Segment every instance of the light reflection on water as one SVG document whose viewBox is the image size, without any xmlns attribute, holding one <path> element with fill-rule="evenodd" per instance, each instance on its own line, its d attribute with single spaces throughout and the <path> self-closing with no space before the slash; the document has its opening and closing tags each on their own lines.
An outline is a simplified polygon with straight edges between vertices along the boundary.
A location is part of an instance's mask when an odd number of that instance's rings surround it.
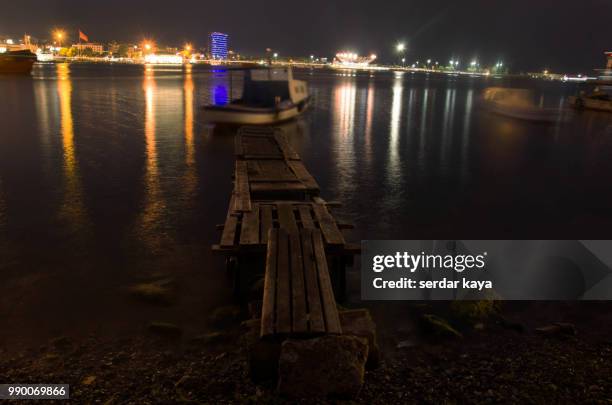
<svg viewBox="0 0 612 405">
<path fill-rule="evenodd" d="M 508 225 L 503 219 L 508 212 L 516 219 L 550 215 L 548 224 L 567 211 L 585 205 L 600 218 L 599 204 L 576 200 L 576 189 L 600 190 L 608 163 L 610 128 L 608 115 L 583 113 L 565 124 L 561 119 L 550 127 L 492 115 L 480 108 L 480 94 L 486 86 L 501 84 L 483 79 L 455 78 L 386 73 L 296 72 L 309 80 L 315 105 L 303 119 L 284 127 L 322 187 L 324 197 L 343 201 L 346 213 L 358 223 L 358 237 L 402 237 L 407 223 L 421 232 L 465 227 L 457 212 L 480 213 L 500 229 Z M 231 189 L 232 135 L 212 135 L 202 123 L 200 105 L 239 95 L 240 78 L 223 70 L 208 72 L 199 68 L 111 67 L 71 66 L 59 64 L 37 68 L 34 79 L 17 83 L 0 81 L 7 91 L 22 85 L 11 97 L 24 114 L 9 114 L 8 105 L 2 107 L 7 129 L 26 132 L 24 137 L 0 137 L 4 168 L 0 175 L 4 191 L 4 212 L 13 212 L 11 222 L 22 227 L 37 223 L 15 202 L 33 199 L 26 187 L 16 188 L 15 174 L 7 172 L 10 163 L 19 158 L 34 172 L 39 165 L 43 185 L 37 198 L 46 208 L 37 214 L 43 224 L 48 211 L 64 220 L 73 233 L 88 229 L 105 235 L 122 235 L 116 239 L 141 244 L 151 251 L 174 249 L 184 240 L 196 240 L 201 246 L 214 242 L 214 227 L 222 218 L 228 196 L 216 191 Z M 531 82 L 539 105 L 563 107 L 561 101 L 574 90 L 567 85 Z M 555 214 L 546 209 L 552 204 L 559 209 Z"/>
<path fill-rule="evenodd" d="M 83 201 L 83 193 L 80 173 L 76 153 L 72 107 L 72 93 L 73 89 L 70 77 L 70 68 L 68 64 L 62 63 L 57 65 L 57 90 L 59 97 L 62 147 L 63 157 L 63 171 L 64 195 L 59 214 L 60 219 L 66 221 L 68 226 L 75 232 L 84 232 L 84 228 L 88 222 L 86 210 Z"/>
</svg>

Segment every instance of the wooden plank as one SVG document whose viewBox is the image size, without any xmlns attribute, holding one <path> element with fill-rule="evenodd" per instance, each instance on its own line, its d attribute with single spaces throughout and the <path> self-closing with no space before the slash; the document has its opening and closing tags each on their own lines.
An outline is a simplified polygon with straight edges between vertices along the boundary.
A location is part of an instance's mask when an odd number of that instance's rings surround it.
<svg viewBox="0 0 612 405">
<path fill-rule="evenodd" d="M 299 156 L 293 149 L 290 145 L 285 136 L 279 131 L 274 134 L 274 137 L 280 148 L 281 149 L 286 160 L 300 160 Z"/>
<path fill-rule="evenodd" d="M 315 229 L 315 225 L 311 214 L 311 209 L 310 205 L 299 205 L 298 207 L 300 218 L 302 224 L 302 228 L 306 229 L 310 229 L 314 230 Z"/>
<path fill-rule="evenodd" d="M 268 239 L 268 235 L 269 231 L 273 226 L 272 205 L 260 205 L 261 218 L 260 220 L 261 232 L 260 230 L 261 239 L 261 243 L 267 243 Z"/>
<path fill-rule="evenodd" d="M 306 188 L 313 190 L 319 190 L 319 185 L 312 176 L 307 170 L 304 165 L 301 161 L 288 161 L 287 163 L 297 178 L 304 184 Z"/>
<path fill-rule="evenodd" d="M 293 233 L 289 235 L 290 245 L 291 277 L 292 299 L 292 332 L 295 334 L 303 334 L 308 332 L 308 322 L 306 301 L 304 280 L 302 250 L 301 241 L 298 233 Z"/>
<path fill-rule="evenodd" d="M 294 181 L 299 181 L 299 179 L 284 160 L 260 160 L 252 162 L 257 162 L 257 166 L 259 170 L 255 173 L 249 173 L 250 175 L 249 179 L 252 183 L 253 181 L 262 182 L 271 182 Z"/>
<path fill-rule="evenodd" d="M 277 204 L 277 208 L 279 223 L 279 227 L 284 229 L 290 233 L 298 233 L 298 228 L 297 224 L 293 210 L 293 206 L 290 204 L 279 202 Z"/>
<path fill-rule="evenodd" d="M 244 154 L 243 145 L 243 136 L 242 134 L 238 134 L 235 139 L 235 151 L 234 151 L 236 156 L 241 156 Z"/>
<path fill-rule="evenodd" d="M 285 229 L 279 229 L 278 234 L 278 248 L 277 271 L 277 288 L 276 311 L 277 320 L 276 325 L 276 332 L 280 334 L 289 334 L 292 328 L 291 315 L 291 288 L 289 252 L 289 235 Z"/>
<path fill-rule="evenodd" d="M 276 292 L 277 270 L 278 240 L 278 230 L 271 230 L 269 237 L 267 248 L 263 298 L 260 336 L 266 336 L 275 334 L 276 314 Z"/>
<path fill-rule="evenodd" d="M 238 222 L 238 217 L 232 212 L 235 201 L 235 197 L 233 193 L 232 194 L 229 205 L 228 212 L 224 226 L 221 238 L 220 247 L 233 247 L 234 245 L 237 230 Z"/>
<path fill-rule="evenodd" d="M 259 209 L 259 205 L 254 205 L 251 211 L 243 213 L 242 222 L 240 237 L 240 245 L 255 245 L 260 243 L 260 237 L 259 239 L 260 230 Z"/>
<path fill-rule="evenodd" d="M 266 192 L 299 191 L 305 191 L 305 186 L 300 182 L 256 182 L 251 184 L 251 191 L 256 192 Z"/>
<path fill-rule="evenodd" d="M 235 167 L 235 189 L 236 197 L 234 207 L 235 210 L 240 212 L 251 211 L 251 206 L 249 184 L 247 166 L 245 161 L 237 160 Z"/>
<path fill-rule="evenodd" d="M 311 333 L 321 333 L 325 332 L 325 324 L 321 304 L 318 283 L 318 278 L 312 242 L 312 230 L 305 229 L 300 232 L 303 252 L 304 274 L 307 304 L 309 313 L 309 328 Z"/>
<path fill-rule="evenodd" d="M 319 285 L 327 333 L 338 334 L 342 333 L 340 321 L 331 281 L 327 264 L 327 261 L 320 231 L 316 230 L 312 234 L 313 245 Z"/>
<path fill-rule="evenodd" d="M 335 221 L 325 206 L 320 204 L 313 204 L 313 210 L 317 219 L 319 223 L 319 227 L 322 233 L 325 238 L 326 243 L 332 245 L 338 245 L 346 243 L 341 232 L 338 228 Z"/>
</svg>

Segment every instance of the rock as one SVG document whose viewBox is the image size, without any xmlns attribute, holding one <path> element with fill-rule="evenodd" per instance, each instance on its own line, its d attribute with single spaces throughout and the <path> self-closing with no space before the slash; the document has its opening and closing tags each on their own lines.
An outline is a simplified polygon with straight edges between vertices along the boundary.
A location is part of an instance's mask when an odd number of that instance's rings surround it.
<svg viewBox="0 0 612 405">
<path fill-rule="evenodd" d="M 452 316 L 455 320 L 461 323 L 472 326 L 486 320 L 490 317 L 498 313 L 498 303 L 493 300 L 480 300 L 476 301 L 453 301 L 450 307 Z"/>
<path fill-rule="evenodd" d="M 214 310 L 209 317 L 209 323 L 213 326 L 222 328 L 230 326 L 240 320 L 241 315 L 241 311 L 240 307 L 236 306 L 224 306 L 226 307 L 221 307 Z"/>
<path fill-rule="evenodd" d="M 424 314 L 421 318 L 424 330 L 436 336 L 441 337 L 446 337 L 461 338 L 464 336 L 455 329 L 444 319 L 434 315 L 430 314 Z"/>
<path fill-rule="evenodd" d="M 148 330 L 153 333 L 160 336 L 170 338 L 179 338 L 182 334 L 182 329 L 176 325 L 171 323 L 161 322 L 151 322 L 148 327 Z"/>
<path fill-rule="evenodd" d="M 82 380 L 82 384 L 85 385 L 89 385 L 93 384 L 96 380 L 96 376 L 93 376 L 91 375 L 86 377 Z"/>
<path fill-rule="evenodd" d="M 260 337 L 260 320 L 256 319 L 246 321 L 242 323 L 245 333 L 243 336 L 243 341 L 246 347 L 249 371 L 250 376 L 254 383 L 259 383 L 270 381 L 276 381 L 278 373 L 278 364 L 281 348 L 281 343 L 273 340 L 262 340 Z"/>
<path fill-rule="evenodd" d="M 172 305 L 176 300 L 176 293 L 175 282 L 171 279 L 165 279 L 149 283 L 143 283 L 132 286 L 128 289 L 131 295 L 136 299 L 149 303 L 160 305 Z"/>
<path fill-rule="evenodd" d="M 398 342 L 398 344 L 396 346 L 397 349 L 408 348 L 416 346 L 416 342 L 412 340 L 405 340 Z"/>
<path fill-rule="evenodd" d="M 347 310 L 339 312 L 340 320 L 343 334 L 365 338 L 368 340 L 369 352 L 366 366 L 368 370 L 372 370 L 378 366 L 380 362 L 380 352 L 377 340 L 376 326 L 368 309 L 357 309 L 353 310 Z"/>
<path fill-rule="evenodd" d="M 51 340 L 51 345 L 57 350 L 66 350 L 71 348 L 72 347 L 72 343 L 71 339 L 65 336 L 61 336 L 55 338 Z"/>
<path fill-rule="evenodd" d="M 566 323 L 556 322 L 556 323 L 535 329 L 536 332 L 542 335 L 547 336 L 576 336 L 576 330 L 574 325 L 570 323 Z"/>
<path fill-rule="evenodd" d="M 282 344 L 279 362 L 279 376 L 278 389 L 280 394 L 292 398 L 332 397 L 343 398 L 353 398 L 357 396 L 364 382 L 365 366 L 368 354 L 368 346 L 367 339 L 348 335 L 328 336 L 303 340 L 287 340 Z"/>
</svg>

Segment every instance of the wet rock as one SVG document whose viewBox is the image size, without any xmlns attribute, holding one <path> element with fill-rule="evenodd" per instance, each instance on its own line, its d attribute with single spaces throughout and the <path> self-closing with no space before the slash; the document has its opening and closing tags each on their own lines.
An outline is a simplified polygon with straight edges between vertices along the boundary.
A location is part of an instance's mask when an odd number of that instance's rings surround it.
<svg viewBox="0 0 612 405">
<path fill-rule="evenodd" d="M 556 322 L 556 323 L 535 329 L 536 332 L 544 336 L 576 336 L 576 330 L 574 324 L 568 323 Z"/>
<path fill-rule="evenodd" d="M 442 337 L 458 338 L 462 338 L 464 336 L 454 328 L 444 319 L 435 315 L 430 314 L 426 314 L 421 317 L 421 322 L 425 331 L 435 336 Z"/>
<path fill-rule="evenodd" d="M 71 339 L 65 336 L 60 336 L 62 337 L 58 337 L 51 340 L 51 346 L 53 347 L 57 350 L 67 350 L 71 348 L 72 347 L 72 343 Z"/>
<path fill-rule="evenodd" d="M 96 376 L 91 375 L 84 378 L 81 383 L 86 386 L 91 385 L 96 381 Z"/>
<path fill-rule="evenodd" d="M 180 338 L 182 334 L 182 329 L 176 325 L 171 323 L 161 322 L 151 322 L 148 326 L 148 330 L 152 333 L 162 337 L 171 338 Z"/>
<path fill-rule="evenodd" d="M 357 396 L 363 384 L 365 371 L 365 365 L 368 354 L 368 346 L 367 339 L 353 336 L 340 335 L 301 340 L 287 340 L 282 344 L 279 362 L 279 376 L 278 389 L 280 394 L 287 397 L 296 398 L 330 397 L 351 398 Z"/>
<path fill-rule="evenodd" d="M 368 340 L 369 352 L 366 366 L 368 370 L 376 368 L 380 362 L 380 351 L 377 340 L 376 326 L 368 309 L 356 309 L 354 310 L 347 310 L 339 312 L 340 320 L 343 334 L 365 338 Z"/>
<path fill-rule="evenodd" d="M 132 286 L 128 289 L 132 297 L 141 301 L 158 305 L 162 305 L 166 306 L 171 305 L 176 302 L 176 287 L 174 281 L 171 279 L 165 279 L 149 283 L 143 283 Z"/>
<path fill-rule="evenodd" d="M 476 301 L 453 301 L 451 305 L 451 314 L 454 319 L 460 323 L 472 326 L 486 320 L 490 317 L 498 313 L 498 309 L 499 307 L 497 302 L 493 300 L 480 300 Z"/>
<path fill-rule="evenodd" d="M 404 340 L 397 343 L 396 348 L 400 349 L 404 348 L 408 348 L 416 346 L 416 342 L 412 340 Z"/>
<path fill-rule="evenodd" d="M 278 364 L 281 348 L 281 343 L 273 340 L 262 340 L 260 337 L 260 320 L 256 319 L 241 323 L 245 331 L 243 338 L 243 342 L 246 348 L 249 372 L 252 382 L 259 383 L 276 380 L 278 375 Z"/>
<path fill-rule="evenodd" d="M 214 310 L 209 317 L 209 323 L 213 326 L 222 328 L 230 326 L 234 324 L 240 320 L 241 315 L 241 311 L 240 307 L 236 306 L 224 306 L 226 307 L 221 307 Z"/>
</svg>

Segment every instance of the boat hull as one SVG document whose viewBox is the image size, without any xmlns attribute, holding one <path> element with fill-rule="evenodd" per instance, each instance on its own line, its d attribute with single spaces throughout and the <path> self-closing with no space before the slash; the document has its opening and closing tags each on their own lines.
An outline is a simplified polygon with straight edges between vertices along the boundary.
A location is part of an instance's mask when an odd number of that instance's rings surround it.
<svg viewBox="0 0 612 405">
<path fill-rule="evenodd" d="M 214 124 L 237 125 L 271 125 L 276 124 L 294 119 L 303 113 L 307 108 L 307 103 L 302 106 L 296 105 L 286 108 L 281 109 L 265 108 L 243 108 L 231 104 L 227 106 L 207 106 L 203 107 L 204 115 L 204 122 Z"/>
<path fill-rule="evenodd" d="M 571 96 L 569 99 L 569 104 L 576 108 L 581 109 L 586 109 L 595 110 L 599 111 L 612 112 L 612 101 L 606 100 L 601 100 L 591 99 L 587 97 L 580 97 Z"/>
<path fill-rule="evenodd" d="M 10 74 L 27 75 L 31 73 L 33 65 L 36 61 L 36 55 L 29 52 L 9 52 L 4 54 L 0 54 L 0 74 Z"/>
</svg>

